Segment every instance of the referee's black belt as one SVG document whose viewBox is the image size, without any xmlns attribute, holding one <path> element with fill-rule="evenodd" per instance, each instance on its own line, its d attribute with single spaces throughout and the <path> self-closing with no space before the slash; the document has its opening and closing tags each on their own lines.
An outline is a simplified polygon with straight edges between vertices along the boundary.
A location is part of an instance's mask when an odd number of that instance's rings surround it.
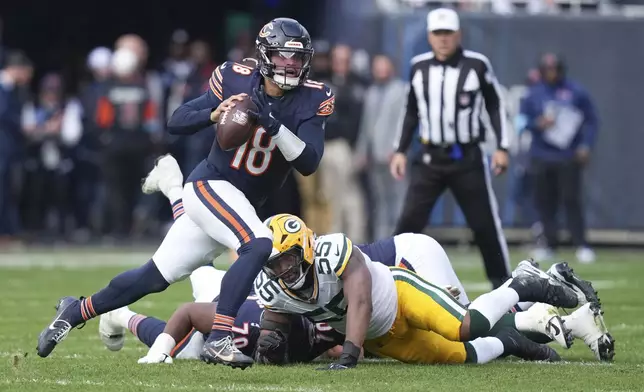
<svg viewBox="0 0 644 392">
<path fill-rule="evenodd" d="M 454 149 L 456 147 L 460 148 L 464 152 L 479 148 L 479 142 L 469 143 L 464 144 L 458 143 L 442 145 L 438 145 L 429 143 L 427 144 L 423 144 L 423 151 L 430 153 L 434 152 L 435 153 L 451 153 Z"/>
</svg>

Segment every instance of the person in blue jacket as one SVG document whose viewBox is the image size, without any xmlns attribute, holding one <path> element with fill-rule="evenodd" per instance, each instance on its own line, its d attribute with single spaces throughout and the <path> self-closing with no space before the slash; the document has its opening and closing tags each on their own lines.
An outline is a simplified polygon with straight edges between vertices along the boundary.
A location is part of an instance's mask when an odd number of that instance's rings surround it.
<svg viewBox="0 0 644 392">
<path fill-rule="evenodd" d="M 548 52 L 542 56 L 539 66 L 541 81 L 533 86 L 521 106 L 521 112 L 527 120 L 527 128 L 532 134 L 532 141 L 530 149 L 531 167 L 535 188 L 535 204 L 544 230 L 545 244 L 533 255 L 538 259 L 547 259 L 552 257 L 557 244 L 557 211 L 560 203 L 564 205 L 569 230 L 572 238 L 573 245 L 577 247 L 577 259 L 581 262 L 589 263 L 595 260 L 594 252 L 588 247 L 585 236 L 585 226 L 582 204 L 582 171 L 589 161 L 598 130 L 598 117 L 590 96 L 582 86 L 567 77 L 565 64 L 559 56 Z"/>
</svg>

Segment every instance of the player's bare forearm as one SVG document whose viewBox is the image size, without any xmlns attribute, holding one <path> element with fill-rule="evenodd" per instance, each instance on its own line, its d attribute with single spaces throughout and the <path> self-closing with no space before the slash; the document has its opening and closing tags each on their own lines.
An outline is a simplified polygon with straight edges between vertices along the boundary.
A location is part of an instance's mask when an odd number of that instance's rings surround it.
<svg viewBox="0 0 644 392">
<path fill-rule="evenodd" d="M 347 301 L 347 321 L 346 340 L 359 347 L 363 346 L 372 313 L 372 304 L 371 291 L 372 287 L 371 276 L 362 254 L 355 246 L 347 266 L 342 276 L 344 294 Z"/>
<path fill-rule="evenodd" d="M 167 322 L 164 332 L 172 336 L 175 342 L 179 342 L 194 328 L 200 332 L 205 334 L 211 332 L 212 322 L 216 312 L 216 303 L 187 303 L 180 306 L 173 314 Z"/>
</svg>

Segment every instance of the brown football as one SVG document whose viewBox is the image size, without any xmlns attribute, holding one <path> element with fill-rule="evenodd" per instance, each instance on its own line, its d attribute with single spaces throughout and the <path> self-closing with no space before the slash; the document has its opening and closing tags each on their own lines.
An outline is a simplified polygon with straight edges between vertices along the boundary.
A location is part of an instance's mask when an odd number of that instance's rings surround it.
<svg viewBox="0 0 644 392">
<path fill-rule="evenodd" d="M 239 147 L 248 141 L 252 134 L 252 132 L 255 127 L 255 122 L 252 116 L 247 113 L 247 110 L 257 111 L 257 107 L 247 95 L 242 101 L 235 101 L 235 107 L 221 114 L 219 121 L 217 124 L 216 138 L 218 143 L 223 150 L 230 150 Z"/>
</svg>

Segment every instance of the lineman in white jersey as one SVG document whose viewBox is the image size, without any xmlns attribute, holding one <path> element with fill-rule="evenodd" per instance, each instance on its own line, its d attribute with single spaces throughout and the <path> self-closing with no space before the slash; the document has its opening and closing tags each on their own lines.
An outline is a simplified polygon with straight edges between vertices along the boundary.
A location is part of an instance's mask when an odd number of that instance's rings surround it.
<svg viewBox="0 0 644 392">
<path fill-rule="evenodd" d="M 265 307 L 261 325 L 262 331 L 260 339 L 280 339 L 285 344 L 274 346 L 269 350 L 257 350 L 256 359 L 261 362 L 278 362 L 285 349 L 291 315 L 303 315 L 317 322 L 327 322 L 346 336 L 342 355 L 329 369 L 344 369 L 356 366 L 362 345 L 370 352 L 407 362 L 426 363 L 484 363 L 505 354 L 533 360 L 558 360 L 558 355 L 550 347 L 532 342 L 516 331 L 532 328 L 542 320 L 523 320 L 506 313 L 519 301 L 545 302 L 555 306 L 572 307 L 578 303 L 575 293 L 567 287 L 551 285 L 548 280 L 534 276 L 517 277 L 509 285 L 480 296 L 466 309 L 443 289 L 429 283 L 410 271 L 399 268 L 388 269 L 379 263 L 374 263 L 342 234 L 327 235 L 316 238 L 300 218 L 282 213 L 269 220 L 268 225 L 273 234 L 273 250 L 269 260 L 255 282 L 254 289 Z M 556 322 L 559 335 L 565 327 L 558 316 L 547 322 L 546 330 Z"/>
<path fill-rule="evenodd" d="M 464 288 L 453 268 L 448 256 L 442 246 L 433 238 L 422 234 L 404 233 L 369 244 L 356 246 L 371 259 L 387 266 L 393 266 L 408 269 L 433 285 L 445 288 L 463 305 L 469 305 L 470 301 Z M 569 315 L 562 317 L 574 337 L 583 339 L 599 360 L 611 360 L 614 355 L 614 340 L 606 330 L 598 303 L 598 298 L 590 283 L 579 278 L 566 263 L 556 263 L 545 273 L 532 266 L 528 261 L 522 261 L 513 273 L 515 277 L 519 275 L 540 275 L 544 278 L 549 278 L 551 283 L 567 285 L 577 293 L 579 305 L 586 304 Z M 161 191 L 173 204 L 180 203 L 181 189 L 175 192 L 175 199 L 171 199 L 170 194 L 169 180 L 175 177 L 183 177 L 177 163 L 176 165 L 155 166 L 144 185 L 148 192 Z M 529 320 L 546 320 L 542 325 L 542 330 L 553 317 L 558 315 L 555 309 L 542 303 L 542 306 L 530 309 L 531 315 L 525 314 L 517 317 Z M 517 324 L 524 327 L 524 331 L 535 331 L 527 322 L 520 320 Z M 554 336 L 539 336 L 531 335 L 531 339 L 537 337 L 541 343 L 550 340 Z M 176 219 L 183 213 L 182 209 L 177 210 L 173 209 Z M 522 310 L 527 310 L 529 304 L 522 303 Z M 563 343 L 560 334 L 558 342 Z M 565 344 L 571 344 L 568 339 Z"/>
</svg>

